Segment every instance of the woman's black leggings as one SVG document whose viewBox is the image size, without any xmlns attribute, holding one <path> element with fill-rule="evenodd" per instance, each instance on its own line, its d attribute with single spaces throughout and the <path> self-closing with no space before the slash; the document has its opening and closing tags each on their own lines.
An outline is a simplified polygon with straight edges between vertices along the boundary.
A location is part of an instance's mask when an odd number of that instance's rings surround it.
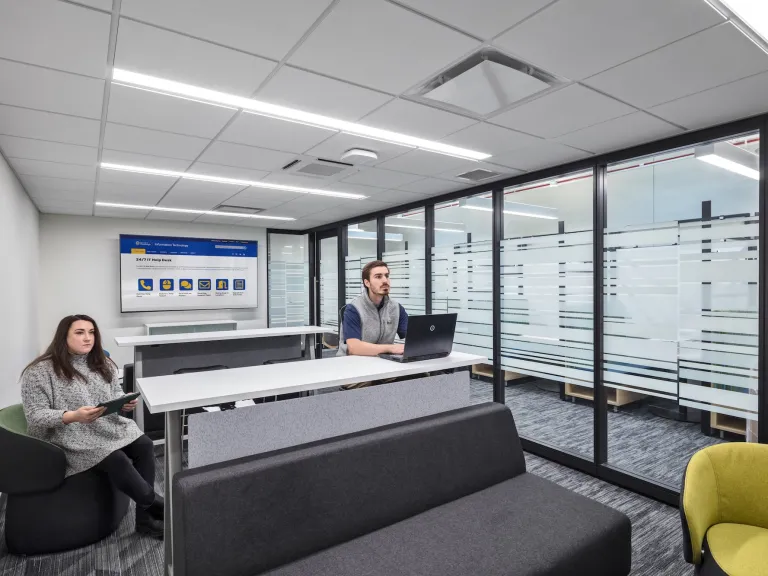
<svg viewBox="0 0 768 576">
<path fill-rule="evenodd" d="M 94 467 L 106 473 L 114 485 L 136 502 L 138 506 L 146 508 L 153 503 L 155 496 L 154 486 L 155 474 L 155 467 L 153 443 L 146 435 L 143 435 L 127 446 L 113 452 Z"/>
</svg>

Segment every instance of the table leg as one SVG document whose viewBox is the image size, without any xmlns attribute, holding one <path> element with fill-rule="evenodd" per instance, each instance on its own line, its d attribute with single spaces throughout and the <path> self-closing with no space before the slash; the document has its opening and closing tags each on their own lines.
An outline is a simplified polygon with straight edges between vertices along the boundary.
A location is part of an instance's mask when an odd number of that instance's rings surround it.
<svg viewBox="0 0 768 576">
<path fill-rule="evenodd" d="M 316 334 L 306 334 L 305 337 L 305 348 L 308 352 L 308 359 L 312 360 L 316 359 Z"/>
<path fill-rule="evenodd" d="M 172 484 L 173 476 L 182 470 L 182 443 L 181 410 L 165 412 L 165 454 L 164 461 L 165 465 L 164 516 L 165 576 L 173 576 L 173 545 L 172 522 Z"/>
</svg>

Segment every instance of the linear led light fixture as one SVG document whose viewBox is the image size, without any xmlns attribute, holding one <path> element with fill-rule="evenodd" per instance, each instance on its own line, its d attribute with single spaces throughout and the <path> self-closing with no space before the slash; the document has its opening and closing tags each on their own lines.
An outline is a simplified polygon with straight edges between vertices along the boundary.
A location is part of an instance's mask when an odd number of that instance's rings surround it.
<svg viewBox="0 0 768 576">
<path fill-rule="evenodd" d="M 296 218 L 287 217 L 271 216 L 256 214 L 249 214 L 215 211 L 175 208 L 156 206 L 135 205 L 104 202 L 95 202 L 95 206 L 105 207 L 156 211 L 205 215 L 205 214 L 234 217 L 248 219 L 264 219 L 286 221 L 294 221 Z"/>
<path fill-rule="evenodd" d="M 348 239 L 367 240 L 377 240 L 377 232 L 370 232 L 360 229 L 348 228 Z M 385 240 L 388 241 L 398 242 L 403 241 L 403 234 L 387 233 L 385 235 Z"/>
<path fill-rule="evenodd" d="M 756 180 L 760 180 L 759 163 L 758 156 L 744 149 L 734 146 L 727 142 L 718 142 L 695 147 L 694 156 L 700 160 L 727 170 L 747 177 Z"/>
<path fill-rule="evenodd" d="M 521 216 L 551 220 L 558 220 L 557 209 L 542 206 L 511 202 L 504 202 L 504 214 Z M 459 206 L 468 209 L 493 212 L 492 199 L 488 198 L 475 197 L 464 199 L 459 201 Z"/>
<path fill-rule="evenodd" d="M 478 161 L 487 159 L 492 155 L 484 153 L 369 126 L 255 100 L 156 77 L 115 68 L 112 77 L 113 81 L 125 85 L 154 90 L 170 96 L 179 96 L 210 103 L 238 108 L 244 111 L 284 120 L 292 121 L 391 143 L 414 147 L 422 150 Z"/>
<path fill-rule="evenodd" d="M 768 42 L 768 4 L 762 0 L 716 0 L 716 2 L 707 1 L 711 6 L 722 15 L 726 17 L 731 15 L 722 13 L 724 12 L 715 3 L 721 4 L 725 9 L 733 14 L 737 19 L 729 18 L 733 24 L 749 37 L 749 35 L 741 28 L 740 24 L 747 27 L 756 34 L 764 41 Z M 758 44 L 765 52 L 767 48 Z"/>
<path fill-rule="evenodd" d="M 108 163 L 102 162 L 100 166 L 104 169 L 109 170 L 128 172 L 201 181 L 268 189 L 334 197 L 358 200 L 368 198 L 364 195 L 327 190 L 307 188 L 263 182 L 243 180 L 216 176 L 141 167 Z"/>
</svg>

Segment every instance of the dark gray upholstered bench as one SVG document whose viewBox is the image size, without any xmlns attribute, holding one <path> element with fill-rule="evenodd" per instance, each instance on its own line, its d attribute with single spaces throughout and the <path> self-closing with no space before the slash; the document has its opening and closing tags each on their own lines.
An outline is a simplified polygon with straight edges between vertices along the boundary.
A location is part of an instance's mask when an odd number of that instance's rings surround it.
<svg viewBox="0 0 768 576">
<path fill-rule="evenodd" d="M 297 447 L 185 471 L 175 476 L 173 498 L 174 576 L 428 576 L 501 576 L 554 575 L 626 576 L 631 570 L 631 525 L 626 515 L 526 472 L 524 457 L 511 412 L 500 404 L 484 404 Z"/>
</svg>

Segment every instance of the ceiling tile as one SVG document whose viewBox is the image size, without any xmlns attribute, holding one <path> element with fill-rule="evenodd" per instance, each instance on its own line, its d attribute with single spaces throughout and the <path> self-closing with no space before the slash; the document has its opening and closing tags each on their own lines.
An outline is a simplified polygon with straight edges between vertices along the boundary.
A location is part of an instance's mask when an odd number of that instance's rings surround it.
<svg viewBox="0 0 768 576">
<path fill-rule="evenodd" d="M 182 221 L 189 222 L 193 222 L 201 215 L 193 213 L 182 213 L 154 210 L 145 218 L 148 220 Z"/>
<path fill-rule="evenodd" d="M 148 210 L 124 209 L 107 207 L 95 206 L 94 209 L 94 215 L 98 217 L 124 218 L 135 219 L 143 219 L 151 212 Z"/>
<path fill-rule="evenodd" d="M 255 188 L 248 188 L 227 200 L 227 204 L 236 206 L 265 209 L 281 205 L 292 200 L 305 197 L 304 193 L 298 193 Z"/>
<path fill-rule="evenodd" d="M 7 157 L 60 162 L 72 164 L 87 165 L 95 165 L 97 158 L 97 148 L 32 139 L 9 136 L 0 136 L 0 148 Z"/>
<path fill-rule="evenodd" d="M 144 205 L 150 206 L 157 203 L 165 193 L 164 189 L 121 184 L 117 183 L 100 181 L 97 186 L 96 201 L 125 204 Z"/>
<path fill-rule="evenodd" d="M 107 122 L 105 130 L 104 147 L 109 149 L 157 156 L 192 160 L 196 158 L 210 142 L 206 139 L 193 137 Z"/>
<path fill-rule="evenodd" d="M 94 189 L 94 182 L 92 181 L 28 175 L 21 175 L 20 178 L 25 189 L 30 194 L 39 194 L 51 191 L 60 191 L 79 192 L 85 194 L 89 194 L 92 200 Z"/>
<path fill-rule="evenodd" d="M 105 183 L 112 183 L 128 187 L 140 187 L 146 189 L 148 193 L 155 191 L 164 193 L 175 183 L 177 179 L 170 177 L 149 175 L 111 170 L 107 170 L 102 168 L 99 172 L 99 185 L 101 186 Z"/>
<path fill-rule="evenodd" d="M 48 177 L 95 181 L 96 169 L 95 163 L 89 166 L 37 160 L 23 159 L 10 159 L 10 163 L 19 175 L 44 176 Z"/>
<path fill-rule="evenodd" d="M 218 140 L 288 152 L 301 153 L 315 146 L 337 133 L 337 131 L 305 125 L 248 113 L 242 113 L 221 135 Z"/>
<path fill-rule="evenodd" d="M 426 195 L 419 193 L 409 192 L 398 189 L 389 189 L 369 195 L 369 199 L 375 202 L 377 201 L 391 204 L 405 204 L 422 200 L 426 200 Z M 365 202 L 369 202 L 367 198 Z"/>
<path fill-rule="evenodd" d="M 257 3 L 250 0 L 219 0 L 215 3 L 207 0 L 123 0 L 120 14 L 207 40 L 277 60 L 282 59 L 330 4 L 331 0 L 261 0 Z"/>
<path fill-rule="evenodd" d="M 401 0 L 402 3 L 416 10 L 485 40 L 489 39 L 517 23 L 552 2 L 552 0 L 475 0 L 471 2 L 464 0 Z"/>
<path fill-rule="evenodd" d="M 110 27 L 110 15 L 63 2 L 52 2 L 48 0 L 0 0 L 0 57 L 104 79 L 107 69 L 107 55 Z"/>
<path fill-rule="evenodd" d="M 410 147 L 387 143 L 380 141 L 342 133 L 333 136 L 319 145 L 307 151 L 305 155 L 339 161 L 343 153 L 353 148 L 359 148 L 376 152 L 378 155 L 378 160 L 371 162 L 374 163 L 385 161 L 405 153 L 414 148 Z M 357 165 L 364 164 L 363 162 L 358 162 Z"/>
<path fill-rule="evenodd" d="M 643 112 L 638 112 L 615 119 L 574 132 L 557 139 L 560 143 L 597 153 L 619 150 L 628 147 L 659 139 L 679 133 L 680 129 Z"/>
<path fill-rule="evenodd" d="M 351 176 L 346 178 L 345 182 L 372 186 L 384 188 L 392 188 L 421 179 L 418 175 L 408 174 L 375 168 L 363 168 Z"/>
<path fill-rule="evenodd" d="M 102 162 L 107 163 L 156 169 L 176 171 L 185 171 L 192 162 L 188 160 L 185 160 L 140 154 L 115 150 L 110 150 L 105 148 L 102 152 Z M 102 173 L 108 171 L 102 168 Z"/>
<path fill-rule="evenodd" d="M 358 202 L 336 206 L 327 210 L 317 212 L 312 215 L 314 219 L 324 220 L 327 222 L 333 222 L 353 217 L 366 215 L 376 211 L 380 208 L 379 204 L 375 206 L 367 202 Z"/>
<path fill-rule="evenodd" d="M 355 121 L 390 100 L 390 96 L 319 75 L 296 69 L 286 65 L 282 67 L 258 94 L 256 98 L 267 102 L 350 121 Z"/>
<path fill-rule="evenodd" d="M 275 67 L 274 62 L 178 34 L 129 20 L 121 17 L 115 55 L 115 67 L 242 96 L 250 96 Z"/>
<path fill-rule="evenodd" d="M 285 221 L 273 224 L 269 227 L 284 230 L 295 230 L 300 231 L 309 229 L 315 227 L 324 223 L 325 222 L 315 219 L 309 219 L 304 218 L 293 221 Z"/>
<path fill-rule="evenodd" d="M 347 203 L 356 201 L 327 197 L 306 195 L 303 197 L 283 204 L 278 207 L 265 211 L 265 215 L 275 215 L 298 218 L 309 215 Z"/>
<path fill-rule="evenodd" d="M 200 174 L 229 178 L 252 181 L 259 181 L 270 173 L 269 172 L 235 167 L 225 166 L 200 162 L 195 162 L 189 170 L 190 172 Z"/>
<path fill-rule="evenodd" d="M 87 203 L 92 206 L 93 196 L 93 190 L 65 190 L 59 189 L 45 188 L 43 189 L 38 189 L 30 193 L 30 197 L 36 202 L 49 203 L 71 202 L 78 203 L 82 202 Z"/>
<path fill-rule="evenodd" d="M 76 3 L 88 6 L 112 13 L 112 0 L 72 0 Z"/>
<path fill-rule="evenodd" d="M 253 219 L 242 217 L 225 216 L 212 214 L 203 214 L 193 222 L 203 224 L 216 224 L 230 226 L 243 226 L 247 225 Z M 262 226 L 267 221 L 261 220 Z"/>
<path fill-rule="evenodd" d="M 214 142 L 203 154 L 199 159 L 204 162 L 250 169 L 271 171 L 279 169 L 296 158 L 294 154 L 223 142 Z"/>
<path fill-rule="evenodd" d="M 768 55 L 730 22 L 707 30 L 600 74 L 585 82 L 591 86 L 641 108 L 648 108 L 675 99 L 768 70 Z"/>
<path fill-rule="evenodd" d="M 105 81 L 86 77 L 8 61 L 0 59 L 0 76 L 3 80 L 0 84 L 0 103 L 96 119 L 100 119 Z"/>
<path fill-rule="evenodd" d="M 235 113 L 233 109 L 210 105 L 199 102 L 119 85 L 113 85 L 110 92 L 108 121 L 135 126 L 193 136 L 212 138 L 218 133 Z"/>
<path fill-rule="evenodd" d="M 40 200 L 35 202 L 41 212 L 53 214 L 78 215 L 90 216 L 92 214 L 93 206 L 92 202 L 58 201 Z"/>
<path fill-rule="evenodd" d="M 493 158 L 494 163 L 518 169 L 524 171 L 531 171 L 574 161 L 588 157 L 590 153 L 550 141 L 541 141 L 540 143 L 502 154 Z"/>
<path fill-rule="evenodd" d="M 435 178 L 425 178 L 425 179 L 410 183 L 405 184 L 399 187 L 399 189 L 410 192 L 426 195 L 430 195 L 450 192 L 462 188 L 462 184 L 456 182 Z"/>
<path fill-rule="evenodd" d="M 489 122 L 545 138 L 553 138 L 591 125 L 634 112 L 634 108 L 580 85 L 574 84 L 536 99 L 492 118 Z"/>
<path fill-rule="evenodd" d="M 478 47 L 479 43 L 462 34 L 433 22 L 399 6 L 379 0 L 342 0 L 289 59 L 291 64 L 338 78 L 392 93 L 398 94 Z"/>
<path fill-rule="evenodd" d="M 243 186 L 188 180 L 180 180 L 166 195 L 159 204 L 163 206 L 178 208 L 209 210 L 217 206 L 240 191 Z"/>
<path fill-rule="evenodd" d="M 494 43 L 504 49 L 549 72 L 574 80 L 580 80 L 723 21 L 722 17 L 705 2 L 701 0 L 589 0 L 561 0 L 496 39 Z"/>
<path fill-rule="evenodd" d="M 473 169 L 476 163 L 470 160 L 465 160 L 441 154 L 437 154 L 420 150 L 413 150 L 405 154 L 379 164 L 378 167 L 390 170 L 426 176 L 432 176 L 447 171 L 452 170 L 461 171 Z"/>
<path fill-rule="evenodd" d="M 768 112 L 768 73 L 764 73 L 689 96 L 649 109 L 655 115 L 690 129 L 702 128 Z"/>
<path fill-rule="evenodd" d="M 287 173 L 278 171 L 270 174 L 260 181 L 266 183 L 305 188 L 326 189 L 324 188 L 336 189 L 336 181 L 328 178 L 305 176 L 298 173 Z"/>
<path fill-rule="evenodd" d="M 401 99 L 394 99 L 361 120 L 361 124 L 403 133 L 413 136 L 431 139 L 439 139 L 476 123 L 475 120 L 420 104 Z"/>
<path fill-rule="evenodd" d="M 56 142 L 76 144 L 95 147 L 99 145 L 100 122 L 95 120 L 80 118 L 45 112 L 0 105 L 0 133 L 5 135 L 25 137 Z"/>
<path fill-rule="evenodd" d="M 542 142 L 539 138 L 497 126 L 485 123 L 478 123 L 442 139 L 442 142 L 494 155 L 505 151 L 533 145 Z M 493 162 L 492 158 L 487 160 Z"/>
</svg>

